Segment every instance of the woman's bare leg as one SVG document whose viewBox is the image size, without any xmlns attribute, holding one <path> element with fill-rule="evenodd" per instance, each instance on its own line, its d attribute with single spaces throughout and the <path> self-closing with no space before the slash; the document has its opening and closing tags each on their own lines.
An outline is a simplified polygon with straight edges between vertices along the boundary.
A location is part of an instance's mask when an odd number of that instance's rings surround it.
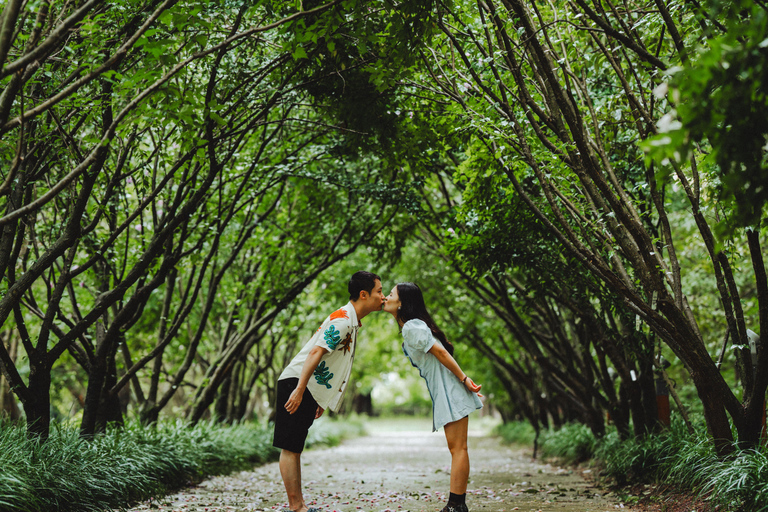
<svg viewBox="0 0 768 512">
<path fill-rule="evenodd" d="M 450 492 L 455 494 L 462 495 L 466 493 L 470 469 L 467 445 L 468 425 L 468 416 L 454 422 L 449 423 L 444 426 L 444 430 L 450 452 L 452 458 L 450 480 Z"/>
</svg>

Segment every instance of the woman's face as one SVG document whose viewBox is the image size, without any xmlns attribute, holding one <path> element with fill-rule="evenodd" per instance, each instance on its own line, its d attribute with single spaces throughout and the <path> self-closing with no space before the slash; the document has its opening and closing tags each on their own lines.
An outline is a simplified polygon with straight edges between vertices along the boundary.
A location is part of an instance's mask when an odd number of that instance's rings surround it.
<svg viewBox="0 0 768 512">
<path fill-rule="evenodd" d="M 397 315 L 397 311 L 401 305 L 401 302 L 398 296 L 397 286 L 395 286 L 387 297 L 385 302 L 381 310 L 391 313 L 395 316 Z"/>
</svg>

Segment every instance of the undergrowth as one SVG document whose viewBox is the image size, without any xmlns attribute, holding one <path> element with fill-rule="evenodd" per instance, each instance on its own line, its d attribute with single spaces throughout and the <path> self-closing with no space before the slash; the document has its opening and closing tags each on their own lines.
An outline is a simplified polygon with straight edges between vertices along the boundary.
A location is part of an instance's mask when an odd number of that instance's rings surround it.
<svg viewBox="0 0 768 512">
<path fill-rule="evenodd" d="M 671 428 L 664 432 L 641 438 L 620 439 L 615 430 L 598 439 L 584 425 L 571 423 L 555 431 L 542 432 L 540 452 L 543 458 L 556 458 L 560 463 L 569 464 L 587 461 L 601 470 L 601 475 L 620 486 L 657 483 L 671 484 L 680 489 L 691 491 L 730 511 L 768 512 L 768 448 L 764 446 L 754 449 L 741 450 L 736 447 L 729 457 L 719 459 L 701 421 L 693 434 L 689 433 L 682 422 L 674 422 Z M 507 424 L 495 430 L 506 442 L 520 443 L 533 435 L 533 428 Z"/>
<path fill-rule="evenodd" d="M 168 421 L 149 427 L 130 422 L 122 428 L 113 428 L 89 441 L 79 438 L 77 429 L 58 425 L 53 426 L 49 441 L 41 444 L 28 439 L 24 426 L 0 424 L 0 512 L 76 511 L 85 512 L 125 508 L 132 503 L 165 494 L 169 491 L 201 480 L 207 476 L 226 473 L 277 459 L 279 451 L 272 447 L 272 427 L 253 424 L 228 426 L 210 422 L 191 425 L 182 421 Z M 335 445 L 344 438 L 362 434 L 361 421 L 337 421 L 321 418 L 311 429 L 307 445 Z"/>
</svg>

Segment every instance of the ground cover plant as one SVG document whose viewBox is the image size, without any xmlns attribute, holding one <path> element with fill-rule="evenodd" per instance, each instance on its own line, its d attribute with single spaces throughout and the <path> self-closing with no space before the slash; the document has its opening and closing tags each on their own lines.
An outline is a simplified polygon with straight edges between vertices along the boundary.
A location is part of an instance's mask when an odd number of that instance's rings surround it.
<svg viewBox="0 0 768 512">
<path fill-rule="evenodd" d="M 493 431 L 494 434 L 500 436 L 506 443 L 513 444 L 519 444 L 524 445 L 532 443 L 535 436 L 535 431 L 529 422 L 515 421 L 499 424 Z"/>
<path fill-rule="evenodd" d="M 305 448 L 324 446 L 336 446 L 343 440 L 366 435 L 366 430 L 364 422 L 362 418 L 353 414 L 344 417 L 343 419 L 336 417 L 323 416 L 314 422 L 310 430 L 305 444 Z"/>
<path fill-rule="evenodd" d="M 764 446 L 742 450 L 735 448 L 732 455 L 724 459 L 718 457 L 701 421 L 692 433 L 687 430 L 682 422 L 673 422 L 671 428 L 657 435 L 621 440 L 615 430 L 598 439 L 583 424 L 569 423 L 556 430 L 544 431 L 541 436 L 541 455 L 545 458 L 553 458 L 566 465 L 589 461 L 590 465 L 599 467 L 606 482 L 627 488 L 640 484 L 665 484 L 674 486 L 677 491 L 687 491 L 712 504 L 721 506 L 728 510 L 768 511 L 768 449 Z M 531 438 L 532 428 L 526 429 L 524 424 L 508 423 L 495 430 L 506 442 L 523 444 Z"/>
<path fill-rule="evenodd" d="M 121 428 L 110 427 L 105 433 L 90 440 L 82 439 L 75 428 L 56 424 L 46 444 L 28 440 L 24 427 L 5 424 L 0 425 L 0 511 L 72 511 L 85 512 L 124 507 L 133 502 L 163 495 L 172 489 L 200 481 L 207 476 L 226 473 L 277 459 L 279 451 L 272 447 L 272 426 L 254 424 L 224 425 L 211 422 L 198 422 L 195 426 L 180 420 L 162 422 L 150 427 L 130 423 Z M 307 446 L 336 445 L 341 439 L 362 433 L 362 423 L 325 419 L 312 428 Z"/>
</svg>

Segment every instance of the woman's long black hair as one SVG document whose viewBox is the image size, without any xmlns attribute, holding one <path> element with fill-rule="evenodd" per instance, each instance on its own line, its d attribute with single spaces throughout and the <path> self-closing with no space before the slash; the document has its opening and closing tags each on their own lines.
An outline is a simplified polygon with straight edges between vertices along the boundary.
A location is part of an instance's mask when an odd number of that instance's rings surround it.
<svg viewBox="0 0 768 512">
<path fill-rule="evenodd" d="M 443 345 L 448 352 L 453 355 L 454 349 L 453 345 L 448 341 L 445 335 L 436 325 L 426 307 L 421 289 L 415 283 L 407 282 L 396 284 L 398 295 L 401 305 L 397 312 L 397 319 L 404 323 L 413 319 L 419 319 L 425 322 L 432 332 L 432 333 Z"/>
</svg>

